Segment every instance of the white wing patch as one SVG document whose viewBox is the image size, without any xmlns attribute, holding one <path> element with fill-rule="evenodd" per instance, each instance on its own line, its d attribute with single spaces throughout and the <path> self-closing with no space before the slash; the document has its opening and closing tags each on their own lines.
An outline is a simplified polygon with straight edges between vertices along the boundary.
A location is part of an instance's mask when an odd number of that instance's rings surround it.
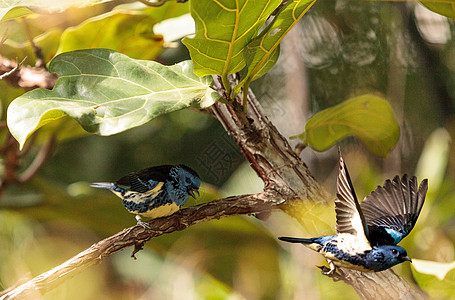
<svg viewBox="0 0 455 300">
<path fill-rule="evenodd" d="M 355 213 L 357 214 L 354 214 L 352 220 L 351 220 L 353 228 L 355 228 L 357 233 L 355 237 L 356 237 L 357 248 L 361 248 L 365 250 L 369 250 L 372 249 L 370 244 L 363 230 L 358 230 L 358 228 L 363 228 L 363 224 L 359 213 Z"/>
<path fill-rule="evenodd" d="M 337 220 L 336 230 L 340 234 L 348 234 L 353 236 L 358 244 L 357 248 L 360 248 L 364 250 L 371 249 L 371 246 L 366 235 L 367 228 L 353 187 L 344 161 L 340 152 L 340 159 L 339 174 L 337 180 L 337 197 L 335 201 L 335 208 Z"/>
<path fill-rule="evenodd" d="M 340 234 L 336 237 L 335 241 L 332 241 L 333 244 L 336 244 L 339 249 L 343 249 L 343 251 L 353 256 L 364 252 L 372 249 L 370 245 L 369 244 L 365 245 L 362 242 L 362 238 L 349 234 Z"/>
</svg>

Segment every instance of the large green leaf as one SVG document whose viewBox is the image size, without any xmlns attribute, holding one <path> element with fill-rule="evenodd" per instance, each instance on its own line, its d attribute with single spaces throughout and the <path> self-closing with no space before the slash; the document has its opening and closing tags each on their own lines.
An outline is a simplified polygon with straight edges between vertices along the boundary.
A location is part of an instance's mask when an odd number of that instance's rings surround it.
<svg viewBox="0 0 455 300">
<path fill-rule="evenodd" d="M 16 7 L 12 6 L 8 7 L 4 7 L 3 4 L 1 8 L 0 6 L 0 21 L 4 21 L 6 20 L 13 19 L 26 15 L 34 13 L 29 9 L 26 7 L 20 6 Z"/>
<path fill-rule="evenodd" d="M 111 0 L 50 0 L 45 1 L 41 0 L 4 0 L 0 2 L 0 21 L 17 17 L 27 14 L 31 13 L 31 10 L 36 11 L 50 13 L 60 12 L 70 7 L 83 7 L 90 6 L 104 2 L 113 1 Z"/>
<path fill-rule="evenodd" d="M 262 1 L 242 0 L 234 1 L 224 0 L 220 1 L 212 0 L 190 0 L 190 6 L 191 14 L 196 24 L 196 34 L 194 38 L 187 38 L 182 41 L 189 49 L 194 65 L 194 70 L 195 74 L 202 76 L 215 74 L 220 75 L 226 75 L 240 71 L 245 65 L 243 53 L 246 46 L 253 38 L 257 36 L 258 32 L 274 9 L 280 4 L 281 0 L 266 0 Z"/>
<path fill-rule="evenodd" d="M 135 60 L 112 50 L 104 49 L 90 49 L 64 53 L 53 59 L 50 65 L 50 71 L 57 73 L 61 76 L 53 90 L 37 89 L 27 93 L 16 99 L 8 106 L 7 119 L 8 127 L 22 147 L 29 136 L 36 130 L 47 123 L 67 115 L 75 119 L 86 131 L 103 135 L 111 135 L 143 124 L 160 115 L 188 107 L 204 108 L 213 104 L 220 96 L 211 88 L 212 82 L 212 77 L 200 78 L 193 73 L 191 61 L 187 61 L 168 67 L 152 61 L 145 61 Z"/>
<path fill-rule="evenodd" d="M 428 189 L 428 194 L 436 193 L 440 190 L 445 178 L 450 157 L 451 145 L 451 136 L 448 130 L 442 127 L 440 127 L 433 131 L 426 139 L 414 174 L 419 178 L 427 178 L 431 184 Z M 431 196 L 429 201 L 432 201 Z"/>
<path fill-rule="evenodd" d="M 248 45 L 244 53 L 248 70 L 244 77 L 245 81 L 249 81 L 254 80 L 263 75 L 276 63 L 279 55 L 279 44 L 284 37 L 317 0 L 295 0 L 290 2 L 281 9 L 272 22 L 263 32 L 250 43 Z"/>
<path fill-rule="evenodd" d="M 384 99 L 373 95 L 363 95 L 344 102 L 333 107 L 324 110 L 316 114 L 306 123 L 304 132 L 298 136 L 306 144 L 318 151 L 323 151 L 329 148 L 344 137 L 351 136 L 356 136 L 364 143 L 367 148 L 375 154 L 381 156 L 386 156 L 393 148 L 398 140 L 400 132 L 399 126 L 396 120 L 390 104 Z"/>
<path fill-rule="evenodd" d="M 431 298 L 438 299 L 454 299 L 455 295 L 455 261 L 449 262 L 441 262 L 422 260 L 413 258 L 413 262 L 411 265 L 416 272 L 413 272 L 413 276 L 420 287 L 429 294 Z"/>
<path fill-rule="evenodd" d="M 25 58 L 22 65 L 35 65 L 36 61 L 36 57 L 34 49 L 30 41 L 28 40 L 22 41 L 13 39 L 19 37 L 17 34 L 13 35 L 10 30 L 8 33 L 11 34 L 1 47 L 1 52 L 2 56 L 12 59 Z M 50 30 L 33 38 L 34 44 L 40 48 L 44 59 L 46 62 L 51 60 L 55 55 L 58 48 L 58 41 L 61 35 L 61 29 L 56 29 L 54 30 Z M 2 27 L 0 24 L 0 31 Z"/>
<path fill-rule="evenodd" d="M 163 39 L 161 35 L 155 35 L 153 31 L 153 26 L 156 22 L 156 18 L 143 12 L 137 11 L 120 11 L 117 10 L 89 19 L 78 26 L 65 30 L 62 36 L 58 53 L 91 48 L 109 48 L 120 52 L 136 59 L 153 59 L 163 50 Z"/>
<path fill-rule="evenodd" d="M 437 3 L 437 1 L 431 2 L 433 1 L 421 1 L 422 4 L 430 10 L 437 13 L 450 18 L 455 19 L 455 1 L 444 3 L 441 0 L 441 3 Z"/>
<path fill-rule="evenodd" d="M 417 259 L 413 259 L 413 263 L 412 266 L 420 273 L 428 274 L 436 276 L 439 280 L 443 280 L 446 276 L 448 272 L 454 269 L 455 269 L 455 261 L 445 263 L 441 262 L 432 261 Z"/>
</svg>

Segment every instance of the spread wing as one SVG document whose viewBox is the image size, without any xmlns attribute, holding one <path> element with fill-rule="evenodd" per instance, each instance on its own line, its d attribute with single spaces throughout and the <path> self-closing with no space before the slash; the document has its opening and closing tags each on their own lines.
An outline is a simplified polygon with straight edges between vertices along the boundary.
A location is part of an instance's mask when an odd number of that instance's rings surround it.
<svg viewBox="0 0 455 300">
<path fill-rule="evenodd" d="M 392 180 L 386 180 L 383 187 L 379 186 L 365 198 L 361 205 L 362 210 L 368 225 L 369 231 L 368 237 L 372 245 L 394 245 L 401 241 L 411 231 L 415 224 L 422 208 L 428 187 L 428 179 L 423 180 L 417 189 L 417 178 L 414 176 L 410 178 L 405 174 L 401 179 L 398 175 Z"/>
<path fill-rule="evenodd" d="M 335 203 L 336 218 L 337 220 L 336 229 L 338 233 L 345 233 L 355 235 L 361 244 L 362 245 L 358 245 L 364 249 L 372 249 L 367 238 L 368 229 L 353 187 L 351 180 L 340 151 L 340 165 L 339 174 L 337 180 L 337 196 Z"/>
<path fill-rule="evenodd" d="M 147 168 L 137 172 L 130 173 L 122 178 L 115 182 L 116 185 L 123 187 L 129 190 L 138 192 L 143 193 L 153 189 L 157 186 L 159 182 L 164 182 L 169 179 L 169 175 L 170 171 L 173 167 L 172 165 L 161 165 L 163 166 L 158 166 Z"/>
</svg>

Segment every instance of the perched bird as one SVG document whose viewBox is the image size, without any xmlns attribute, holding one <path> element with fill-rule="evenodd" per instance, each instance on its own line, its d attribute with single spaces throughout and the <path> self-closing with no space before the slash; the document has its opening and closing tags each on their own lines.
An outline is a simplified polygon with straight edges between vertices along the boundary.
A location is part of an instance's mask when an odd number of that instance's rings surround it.
<svg viewBox="0 0 455 300">
<path fill-rule="evenodd" d="M 195 199 L 195 192 L 199 195 L 200 180 L 198 174 L 190 168 L 184 165 L 162 165 L 148 168 L 135 172 L 129 174 L 112 183 L 108 182 L 92 183 L 92 187 L 108 189 L 121 198 L 124 206 L 128 211 L 136 215 L 136 219 L 139 225 L 148 228 L 148 224 L 142 221 L 140 216 L 152 218 L 157 218 L 170 215 L 179 210 L 191 196 Z"/>
<path fill-rule="evenodd" d="M 423 180 L 417 190 L 417 180 L 414 176 L 410 178 L 405 174 L 401 179 L 397 175 L 392 181 L 386 180 L 384 186 L 379 186 L 365 198 L 363 202 L 359 205 L 352 183 L 340 152 L 340 167 L 337 182 L 337 196 L 335 203 L 337 235 L 311 238 L 278 237 L 283 241 L 295 243 L 300 243 L 321 254 L 327 259 L 331 270 L 322 274 L 329 275 L 333 274 L 338 266 L 366 272 L 379 272 L 405 261 L 411 261 L 405 249 L 396 245 L 411 231 L 415 224 L 423 205 L 428 186 L 427 179 Z"/>
</svg>

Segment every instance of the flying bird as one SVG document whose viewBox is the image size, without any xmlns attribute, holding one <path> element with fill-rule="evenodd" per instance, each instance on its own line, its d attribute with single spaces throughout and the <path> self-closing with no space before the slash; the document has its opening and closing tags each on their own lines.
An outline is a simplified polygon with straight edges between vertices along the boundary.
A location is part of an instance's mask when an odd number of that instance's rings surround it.
<svg viewBox="0 0 455 300">
<path fill-rule="evenodd" d="M 144 169 L 140 171 L 131 173 L 121 178 L 115 182 L 100 182 L 91 184 L 92 187 L 108 189 L 122 199 L 123 206 L 130 212 L 136 215 L 137 223 L 145 228 L 149 228 L 148 224 L 142 221 L 141 216 L 152 218 L 157 218 L 167 216 L 172 214 L 179 210 L 191 196 L 195 199 L 195 192 L 199 197 L 200 180 L 198 174 L 192 169 L 184 165 L 163 165 Z"/>
<path fill-rule="evenodd" d="M 337 235 L 311 238 L 278 237 L 280 240 L 293 243 L 301 243 L 309 248 L 322 254 L 328 262 L 330 269 L 325 275 L 332 275 L 338 267 L 350 268 L 364 272 L 380 272 L 405 261 L 412 261 L 403 247 L 396 245 L 409 234 L 416 222 L 422 208 L 428 187 L 428 180 L 424 179 L 417 189 L 417 180 L 415 176 L 409 178 L 406 174 L 401 177 L 395 176 L 393 180 L 386 180 L 383 186 L 379 186 L 372 192 L 359 204 L 346 166 L 340 152 L 340 161 L 339 174 L 337 180 L 337 196 L 335 203 Z"/>
</svg>

